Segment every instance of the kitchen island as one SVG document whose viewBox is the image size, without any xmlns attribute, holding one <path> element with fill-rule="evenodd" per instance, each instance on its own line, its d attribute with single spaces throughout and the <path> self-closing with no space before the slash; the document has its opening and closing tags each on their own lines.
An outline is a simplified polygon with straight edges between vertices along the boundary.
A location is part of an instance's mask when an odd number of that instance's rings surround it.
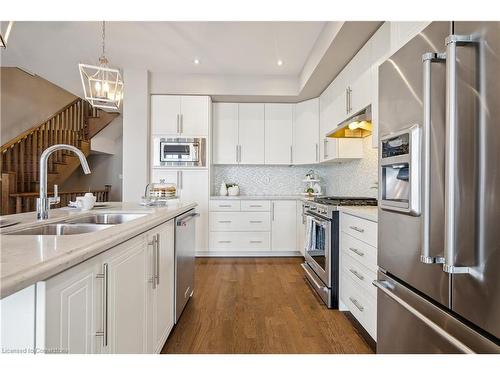
<svg viewBox="0 0 500 375">
<path fill-rule="evenodd" d="M 135 203 L 111 203 L 105 207 L 84 212 L 66 208 L 51 210 L 49 219 L 42 222 L 34 220 L 34 212 L 3 217 L 20 223 L 0 231 L 1 263 L 2 350 L 9 352 L 28 351 L 68 353 L 152 353 L 160 351 L 173 325 L 174 287 L 174 218 L 196 207 L 196 203 L 179 201 L 173 202 L 165 207 L 145 207 Z M 98 217 L 103 218 L 107 215 L 128 216 L 128 221 L 113 225 L 93 224 L 102 228 L 88 233 L 60 235 L 34 235 L 41 225 L 61 224 L 83 228 Z M 26 229 L 28 234 L 19 234 Z"/>
</svg>

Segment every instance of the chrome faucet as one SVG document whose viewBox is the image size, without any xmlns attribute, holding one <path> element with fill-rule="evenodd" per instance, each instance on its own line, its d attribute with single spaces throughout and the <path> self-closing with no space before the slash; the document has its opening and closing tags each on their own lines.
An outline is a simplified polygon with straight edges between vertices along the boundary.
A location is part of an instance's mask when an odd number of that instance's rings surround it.
<svg viewBox="0 0 500 375">
<path fill-rule="evenodd" d="M 40 168 L 39 174 L 40 178 L 40 195 L 36 202 L 37 210 L 37 219 L 47 219 L 49 210 L 51 205 L 60 203 L 60 198 L 58 195 L 58 186 L 54 184 L 54 197 L 47 197 L 47 165 L 48 159 L 52 153 L 61 150 L 66 150 L 74 152 L 79 157 L 82 168 L 85 174 L 90 174 L 91 172 L 86 158 L 82 151 L 75 146 L 64 144 L 57 144 L 52 146 L 51 146 L 44 150 L 41 155 L 39 164 Z"/>
</svg>

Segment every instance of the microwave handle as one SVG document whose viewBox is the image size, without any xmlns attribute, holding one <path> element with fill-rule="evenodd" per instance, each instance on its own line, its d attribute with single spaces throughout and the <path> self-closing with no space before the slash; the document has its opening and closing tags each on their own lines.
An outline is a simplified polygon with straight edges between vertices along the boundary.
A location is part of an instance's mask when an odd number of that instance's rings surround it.
<svg viewBox="0 0 500 375">
<path fill-rule="evenodd" d="M 430 182 L 432 177 L 430 172 L 431 168 L 431 128 L 432 106 L 431 88 L 432 82 L 431 68 L 432 63 L 446 63 L 446 55 L 442 53 L 427 53 L 422 56 L 423 70 L 423 154 L 423 191 L 422 214 L 423 218 L 422 233 L 422 245 L 420 261 L 425 264 L 444 263 L 444 256 L 431 256 L 430 241 L 430 233 L 431 229 L 430 216 Z"/>
</svg>

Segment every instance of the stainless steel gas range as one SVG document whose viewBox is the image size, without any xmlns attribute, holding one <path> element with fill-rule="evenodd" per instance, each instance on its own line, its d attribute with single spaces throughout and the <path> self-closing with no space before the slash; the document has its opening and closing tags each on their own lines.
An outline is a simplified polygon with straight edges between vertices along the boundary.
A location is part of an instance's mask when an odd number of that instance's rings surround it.
<svg viewBox="0 0 500 375">
<path fill-rule="evenodd" d="M 339 291 L 338 287 L 339 281 L 339 217 L 338 206 L 376 206 L 378 201 L 374 198 L 350 197 L 319 197 L 312 201 L 303 202 L 303 213 L 306 223 L 306 237 L 304 253 L 305 261 L 302 265 L 307 280 L 311 286 L 318 294 L 327 306 L 329 308 L 337 309 L 338 305 Z"/>
</svg>

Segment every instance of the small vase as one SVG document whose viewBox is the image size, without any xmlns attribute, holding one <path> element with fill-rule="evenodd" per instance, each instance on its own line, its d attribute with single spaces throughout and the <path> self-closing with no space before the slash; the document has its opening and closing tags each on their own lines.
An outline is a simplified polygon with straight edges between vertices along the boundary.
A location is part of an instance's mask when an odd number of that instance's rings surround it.
<svg viewBox="0 0 500 375">
<path fill-rule="evenodd" d="M 221 196 L 225 196 L 229 193 L 228 192 L 225 182 L 222 182 L 220 187 L 219 194 Z"/>
</svg>

